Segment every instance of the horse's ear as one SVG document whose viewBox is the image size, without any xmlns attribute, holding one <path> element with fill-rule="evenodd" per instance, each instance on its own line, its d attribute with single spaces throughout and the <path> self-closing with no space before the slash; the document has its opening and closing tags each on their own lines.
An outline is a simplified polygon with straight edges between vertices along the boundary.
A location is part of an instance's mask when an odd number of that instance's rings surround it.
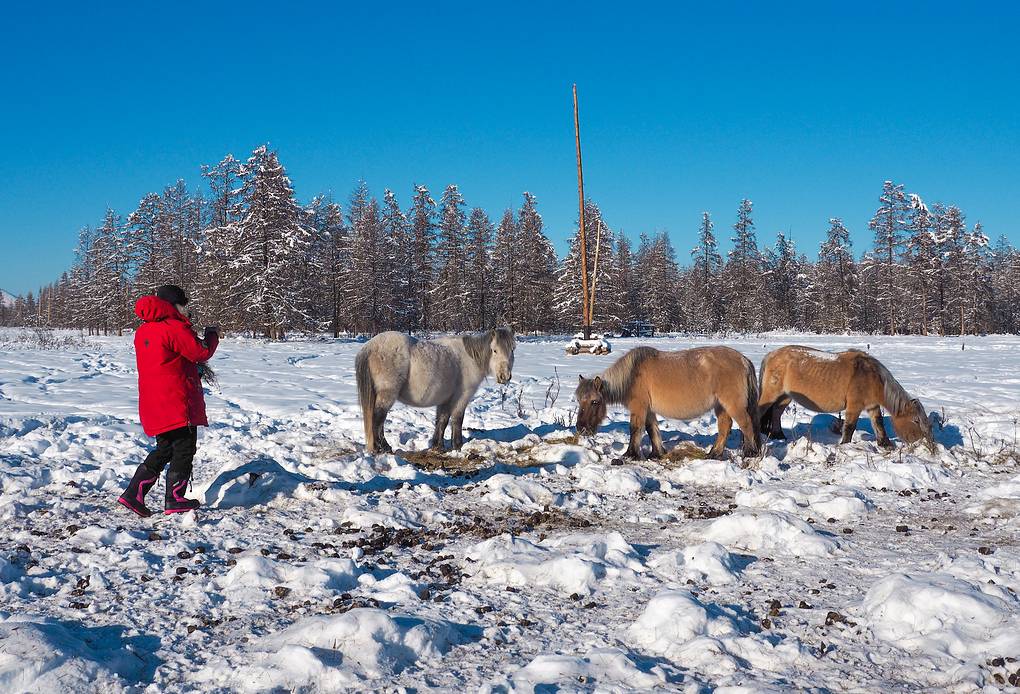
<svg viewBox="0 0 1020 694">
<path fill-rule="evenodd" d="M 600 391 L 602 391 L 604 387 L 604 382 L 600 375 L 594 378 L 594 384 L 596 388 Z"/>
</svg>

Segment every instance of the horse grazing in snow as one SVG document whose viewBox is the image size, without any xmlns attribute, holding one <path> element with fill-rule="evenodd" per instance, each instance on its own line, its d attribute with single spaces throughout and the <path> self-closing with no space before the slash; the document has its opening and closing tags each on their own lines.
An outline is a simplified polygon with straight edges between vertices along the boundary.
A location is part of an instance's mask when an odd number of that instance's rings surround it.
<svg viewBox="0 0 1020 694">
<path fill-rule="evenodd" d="M 833 353 L 800 346 L 786 346 L 766 354 L 761 366 L 759 412 L 761 430 L 773 439 L 786 439 L 781 427 L 781 415 L 792 400 L 815 412 L 845 412 L 841 444 L 849 443 L 862 411 L 866 411 L 871 419 L 878 444 L 883 447 L 892 447 L 883 423 L 881 407 L 890 413 L 895 431 L 904 442 L 911 443 L 923 439 L 930 448 L 934 445 L 930 422 L 920 401 L 912 398 L 895 379 L 884 365 L 866 352 L 855 350 Z"/>
<path fill-rule="evenodd" d="M 423 341 L 395 331 L 381 333 L 368 341 L 355 357 L 356 377 L 365 430 L 366 449 L 371 454 L 392 452 L 384 436 L 384 424 L 388 413 L 396 401 L 418 407 L 436 407 L 435 429 L 431 442 L 431 450 L 444 451 L 445 429 L 452 423 L 452 448 L 459 450 L 463 444 L 462 424 L 466 408 L 484 378 L 491 373 L 501 385 L 511 380 L 516 342 L 513 333 L 509 328 L 498 328 L 487 332 Z"/>
<path fill-rule="evenodd" d="M 709 457 L 720 457 L 733 422 L 737 423 L 743 435 L 742 452 L 747 457 L 759 455 L 760 447 L 757 411 L 758 385 L 754 367 L 746 357 L 731 348 L 719 346 L 671 352 L 664 352 L 646 346 L 630 350 L 600 375 L 590 380 L 582 376 L 575 395 L 579 405 L 576 427 L 580 435 L 592 435 L 605 418 L 608 404 L 625 404 L 630 412 L 630 442 L 625 456 L 640 458 L 640 444 L 645 430 L 649 435 L 653 457 L 658 458 L 665 454 L 657 419 L 657 412 L 672 419 L 692 419 L 714 409 L 718 424 L 718 437 L 709 452 Z"/>
</svg>

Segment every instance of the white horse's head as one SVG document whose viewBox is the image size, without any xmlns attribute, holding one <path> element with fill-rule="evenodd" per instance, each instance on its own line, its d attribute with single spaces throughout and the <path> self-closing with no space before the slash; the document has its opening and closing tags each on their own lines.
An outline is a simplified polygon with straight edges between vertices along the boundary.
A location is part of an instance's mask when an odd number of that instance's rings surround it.
<svg viewBox="0 0 1020 694">
<path fill-rule="evenodd" d="M 502 327 L 489 331 L 491 356 L 489 360 L 490 372 L 500 384 L 506 384 L 511 380 L 514 361 L 514 352 L 516 344 L 514 334 L 510 328 Z"/>
</svg>

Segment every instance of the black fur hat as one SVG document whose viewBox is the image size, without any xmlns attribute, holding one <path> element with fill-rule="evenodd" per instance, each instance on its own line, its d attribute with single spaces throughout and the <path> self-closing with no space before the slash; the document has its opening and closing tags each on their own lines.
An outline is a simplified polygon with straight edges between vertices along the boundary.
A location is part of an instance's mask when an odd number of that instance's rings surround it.
<svg viewBox="0 0 1020 694">
<path fill-rule="evenodd" d="M 155 292 L 155 296 L 174 305 L 178 305 L 185 306 L 189 300 L 183 289 L 176 285 L 164 285 L 157 288 Z"/>
</svg>

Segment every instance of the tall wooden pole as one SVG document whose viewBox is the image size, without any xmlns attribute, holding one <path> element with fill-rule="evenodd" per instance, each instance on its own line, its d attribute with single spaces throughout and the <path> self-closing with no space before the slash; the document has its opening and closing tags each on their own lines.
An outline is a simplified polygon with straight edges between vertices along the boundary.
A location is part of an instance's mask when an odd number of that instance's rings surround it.
<svg viewBox="0 0 1020 694">
<path fill-rule="evenodd" d="M 599 217 L 597 220 L 596 237 L 590 292 L 588 311 L 590 322 L 593 322 L 599 263 L 601 235 L 603 222 Z"/>
<path fill-rule="evenodd" d="M 579 132 L 578 104 L 576 83 L 573 88 L 574 122 L 578 178 L 579 206 L 581 269 L 581 300 L 582 328 L 584 339 L 590 339 L 591 331 L 591 324 L 588 309 L 588 281 L 586 243 L 586 230 L 584 216 L 584 199 L 582 162 Z"/>
</svg>

